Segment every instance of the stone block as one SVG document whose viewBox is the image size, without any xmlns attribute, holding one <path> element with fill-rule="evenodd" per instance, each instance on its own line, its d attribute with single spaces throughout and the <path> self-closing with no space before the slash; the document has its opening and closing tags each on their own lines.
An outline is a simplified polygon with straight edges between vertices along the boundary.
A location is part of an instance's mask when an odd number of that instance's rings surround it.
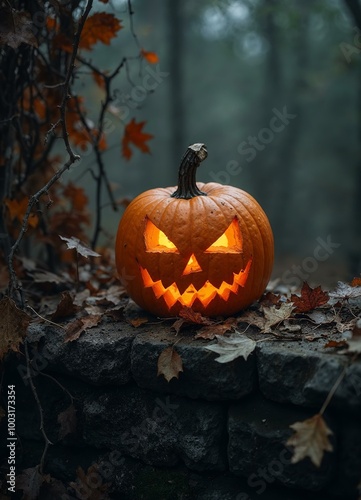
<svg viewBox="0 0 361 500">
<path fill-rule="evenodd" d="M 178 338 L 171 332 L 169 327 L 158 327 L 152 331 L 150 326 L 135 337 L 132 347 L 131 356 L 131 365 L 132 375 L 137 384 L 141 387 L 160 392 L 170 393 L 191 398 L 201 398 L 211 401 L 233 399 L 238 399 L 252 392 L 256 383 L 256 370 L 255 355 L 250 355 L 246 361 L 241 357 L 229 363 L 221 364 L 215 361 L 216 354 L 205 349 L 211 342 L 200 339 L 196 340 L 189 335 Z M 168 383 L 163 376 L 157 376 L 157 364 L 158 358 L 162 351 L 173 344 L 178 340 L 174 348 L 182 358 L 183 370 L 179 375 L 178 379 L 174 378 Z"/>
<path fill-rule="evenodd" d="M 294 431 L 289 426 L 295 422 L 304 420 L 313 415 L 313 411 L 277 404 L 257 395 L 235 403 L 230 407 L 228 425 L 229 438 L 228 451 L 229 465 L 231 472 L 238 476 L 246 477 L 248 486 L 252 488 L 257 495 L 261 495 L 270 485 L 279 484 L 295 488 L 301 488 L 305 490 L 320 490 L 331 482 L 336 466 L 336 451 L 330 453 L 326 451 L 320 469 L 313 465 L 308 457 L 295 464 L 291 463 L 292 452 L 285 444 Z M 335 424 L 327 420 L 329 427 L 334 430 Z M 335 441 L 333 436 L 333 445 Z"/>
</svg>

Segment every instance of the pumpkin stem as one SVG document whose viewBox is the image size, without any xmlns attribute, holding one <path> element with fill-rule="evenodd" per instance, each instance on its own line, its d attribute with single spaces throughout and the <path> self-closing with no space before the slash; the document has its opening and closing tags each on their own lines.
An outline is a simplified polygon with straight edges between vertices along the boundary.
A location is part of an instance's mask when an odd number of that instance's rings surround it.
<svg viewBox="0 0 361 500">
<path fill-rule="evenodd" d="M 205 144 L 197 143 L 188 147 L 181 161 L 178 176 L 178 186 L 175 192 L 170 196 L 177 198 L 190 199 L 197 196 L 208 196 L 205 192 L 200 191 L 196 184 L 196 170 L 199 166 L 201 162 L 207 158 L 208 153 Z"/>
</svg>

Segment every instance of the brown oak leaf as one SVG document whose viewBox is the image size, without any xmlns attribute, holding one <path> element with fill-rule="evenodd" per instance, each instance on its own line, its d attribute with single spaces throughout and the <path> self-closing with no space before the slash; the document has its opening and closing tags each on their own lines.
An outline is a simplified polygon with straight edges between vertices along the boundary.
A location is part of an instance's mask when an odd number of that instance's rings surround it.
<svg viewBox="0 0 361 500">
<path fill-rule="evenodd" d="M 20 343 L 22 342 L 26 334 L 27 329 L 31 320 L 31 317 L 23 311 L 17 307 L 14 301 L 8 297 L 4 297 L 0 302 L 0 361 L 9 350 L 18 352 Z"/>
<path fill-rule="evenodd" d="M 180 372 L 183 372 L 183 367 L 182 360 L 180 356 L 174 348 L 171 346 L 163 350 L 159 356 L 157 366 L 158 369 L 157 376 L 163 375 L 165 379 L 169 382 L 173 378 L 178 378 Z"/>
<path fill-rule="evenodd" d="M 312 417 L 303 421 L 295 423 L 289 426 L 296 431 L 287 441 L 287 445 L 294 447 L 294 453 L 291 460 L 292 463 L 296 463 L 308 456 L 312 462 L 316 467 L 320 467 L 325 451 L 333 452 L 333 447 L 328 436 L 333 434 L 324 420 L 322 415 L 319 413 Z"/>
<path fill-rule="evenodd" d="M 329 299 L 328 292 L 322 291 L 321 286 L 314 288 L 310 287 L 307 282 L 304 282 L 301 291 L 301 296 L 296 295 L 292 293 L 290 301 L 296 306 L 295 313 L 301 313 L 310 311 L 327 303 Z"/>
</svg>

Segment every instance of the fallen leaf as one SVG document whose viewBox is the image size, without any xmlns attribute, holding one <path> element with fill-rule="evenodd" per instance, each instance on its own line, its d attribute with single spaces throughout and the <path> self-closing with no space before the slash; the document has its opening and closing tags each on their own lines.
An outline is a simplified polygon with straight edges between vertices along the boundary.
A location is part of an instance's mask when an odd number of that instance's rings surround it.
<svg viewBox="0 0 361 500">
<path fill-rule="evenodd" d="M 39 472 L 39 465 L 34 467 L 25 469 L 16 477 L 16 486 L 17 490 L 22 490 L 24 493 L 22 497 L 25 500 L 38 500 L 40 497 L 40 489 L 43 483 L 50 481 L 50 475 L 44 475 Z"/>
<path fill-rule="evenodd" d="M 334 299 L 335 301 L 342 300 L 340 301 L 357 298 L 361 296 L 361 286 L 358 286 L 354 287 L 343 282 L 339 281 L 335 289 L 329 293 L 330 298 Z"/>
<path fill-rule="evenodd" d="M 56 320 L 72 316 L 77 312 L 79 308 L 74 303 L 74 297 L 67 291 L 61 293 L 61 298 L 54 313 L 53 313 L 50 320 Z"/>
<path fill-rule="evenodd" d="M 76 481 L 70 482 L 69 485 L 75 490 L 76 494 L 76 498 L 85 498 L 84 491 L 84 485 L 91 485 L 91 488 L 89 487 L 86 488 L 86 500 L 109 500 L 108 490 L 110 485 L 109 483 L 105 483 L 101 480 L 94 483 L 94 478 L 101 478 L 100 472 L 99 472 L 97 464 L 92 464 L 88 469 L 86 474 L 82 467 L 78 467 L 76 471 Z"/>
<path fill-rule="evenodd" d="M 361 277 L 354 277 L 350 284 L 353 287 L 360 287 L 361 285 Z"/>
<path fill-rule="evenodd" d="M 271 332 L 271 328 L 276 325 L 289 318 L 292 312 L 294 307 L 292 302 L 287 303 L 283 303 L 278 309 L 276 306 L 270 306 L 269 308 L 265 307 L 262 308 L 266 321 L 263 329 L 263 333 L 267 333 Z"/>
<path fill-rule="evenodd" d="M 142 49 L 141 52 L 141 56 L 145 59 L 151 64 L 155 64 L 159 62 L 159 58 L 157 54 L 154 52 L 149 52 Z"/>
<path fill-rule="evenodd" d="M 346 340 L 339 340 L 337 341 L 335 340 L 331 340 L 327 342 L 324 347 L 327 348 L 335 348 L 346 347 L 348 344 Z"/>
<path fill-rule="evenodd" d="M 22 342 L 26 334 L 31 318 L 30 316 L 16 306 L 15 302 L 8 297 L 5 297 L 0 300 L 0 361 L 9 350 L 18 352 L 20 343 Z"/>
<path fill-rule="evenodd" d="M 72 403 L 69 407 L 58 415 L 57 420 L 60 425 L 59 434 L 59 439 L 63 439 L 66 435 L 75 433 L 77 424 L 76 409 Z"/>
<path fill-rule="evenodd" d="M 312 289 L 307 282 L 304 282 L 301 291 L 301 297 L 297 296 L 299 295 L 292 294 L 290 300 L 294 304 L 296 313 L 301 313 L 310 311 L 327 303 L 329 299 L 327 292 L 321 290 L 321 286 Z"/>
<path fill-rule="evenodd" d="M 158 370 L 157 375 L 158 376 L 162 374 L 168 383 L 172 378 L 179 378 L 179 373 L 183 371 L 183 367 L 182 360 L 180 356 L 174 348 L 170 346 L 163 350 L 159 356 L 157 366 Z"/>
<path fill-rule="evenodd" d="M 306 316 L 313 322 L 318 325 L 323 324 L 327 324 L 331 323 L 335 321 L 335 317 L 332 313 L 328 311 L 324 312 L 319 310 L 315 310 L 305 315 Z"/>
<path fill-rule="evenodd" d="M 265 326 L 266 320 L 266 319 L 255 311 L 248 311 L 241 316 L 237 318 L 239 323 L 240 322 L 244 322 L 257 327 L 261 330 L 263 330 Z"/>
<path fill-rule="evenodd" d="M 279 305 L 280 303 L 281 296 L 270 291 L 267 292 L 267 293 L 262 296 L 259 302 L 262 306 L 268 306 L 275 305 Z"/>
<path fill-rule="evenodd" d="M 75 249 L 77 253 L 78 253 L 87 258 L 90 256 L 99 257 L 101 257 L 101 255 L 89 248 L 82 244 L 78 238 L 73 237 L 69 238 L 59 235 L 59 236 L 62 240 L 66 242 L 68 250 L 69 249 Z"/>
<path fill-rule="evenodd" d="M 359 353 L 361 353 L 361 319 L 358 319 L 353 327 L 352 332 L 352 338 L 347 341 L 348 345 L 348 352 Z"/>
<path fill-rule="evenodd" d="M 237 332 L 237 334 L 229 337 L 225 337 L 217 336 L 218 343 L 207 346 L 204 348 L 220 355 L 214 360 L 220 363 L 225 363 L 230 362 L 239 357 L 243 357 L 246 361 L 250 354 L 254 351 L 256 346 L 256 342 L 248 337 Z"/>
<path fill-rule="evenodd" d="M 68 281 L 63 277 L 65 276 L 60 276 L 55 274 L 48 271 L 39 271 L 32 273 L 32 277 L 34 281 L 34 282 L 41 283 L 53 283 L 60 284 L 65 283 Z"/>
<path fill-rule="evenodd" d="M 279 330 L 282 331 L 293 332 L 300 331 L 301 329 L 301 325 L 299 324 L 292 324 L 289 320 L 285 320 L 283 324 L 284 325 L 280 325 Z"/>
<path fill-rule="evenodd" d="M 128 318 L 127 320 L 133 327 L 137 328 L 142 325 L 148 322 L 150 318 L 146 317 L 138 317 L 136 318 Z"/>
<path fill-rule="evenodd" d="M 78 339 L 82 333 L 88 329 L 98 325 L 102 318 L 102 315 L 89 315 L 83 318 L 79 318 L 68 324 L 66 328 L 66 332 L 64 342 L 70 342 L 74 341 Z"/>
<path fill-rule="evenodd" d="M 328 437 L 328 436 L 334 434 L 328 427 L 321 414 L 319 413 L 312 417 L 303 421 L 295 423 L 289 426 L 297 432 L 288 439 L 286 444 L 290 446 L 294 447 L 294 453 L 291 460 L 292 463 L 296 463 L 308 456 L 312 462 L 316 467 L 320 467 L 325 451 L 333 452 L 333 447 Z"/>
<path fill-rule="evenodd" d="M 178 313 L 179 318 L 172 324 L 171 328 L 174 328 L 177 334 L 178 334 L 182 326 L 186 324 L 209 325 L 213 325 L 214 323 L 212 320 L 204 316 L 200 313 L 195 311 L 190 307 L 184 306 Z"/>
<path fill-rule="evenodd" d="M 131 143 L 139 149 L 144 153 L 149 153 L 150 151 L 149 146 L 145 143 L 149 140 L 153 138 L 153 135 L 147 133 L 141 132 L 146 122 L 145 121 L 137 123 L 134 118 L 125 126 L 124 134 L 122 141 L 122 155 L 128 160 L 130 159 L 133 153 L 129 146 Z"/>
<path fill-rule="evenodd" d="M 236 328 L 237 324 L 237 320 L 234 318 L 227 318 L 223 323 L 204 326 L 198 331 L 194 338 L 197 339 L 201 338 L 208 340 L 213 340 L 217 336 L 221 336 L 230 331 Z"/>
</svg>

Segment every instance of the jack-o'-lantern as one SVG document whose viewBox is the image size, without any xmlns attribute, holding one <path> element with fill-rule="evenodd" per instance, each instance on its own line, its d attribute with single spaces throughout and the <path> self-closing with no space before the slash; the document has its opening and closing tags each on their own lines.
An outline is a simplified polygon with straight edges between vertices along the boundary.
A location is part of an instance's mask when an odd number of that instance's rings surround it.
<svg viewBox="0 0 361 500">
<path fill-rule="evenodd" d="M 260 298 L 269 280 L 273 263 L 273 236 L 269 222 L 263 210 L 251 195 L 237 188 L 214 183 L 196 183 L 196 169 L 207 156 L 205 144 L 194 144 L 187 149 L 180 166 L 178 187 L 151 189 L 137 196 L 125 210 L 118 228 L 115 252 L 118 272 L 129 295 L 138 305 L 157 316 L 166 317 L 175 316 L 184 305 L 209 316 L 234 314 Z"/>
</svg>

